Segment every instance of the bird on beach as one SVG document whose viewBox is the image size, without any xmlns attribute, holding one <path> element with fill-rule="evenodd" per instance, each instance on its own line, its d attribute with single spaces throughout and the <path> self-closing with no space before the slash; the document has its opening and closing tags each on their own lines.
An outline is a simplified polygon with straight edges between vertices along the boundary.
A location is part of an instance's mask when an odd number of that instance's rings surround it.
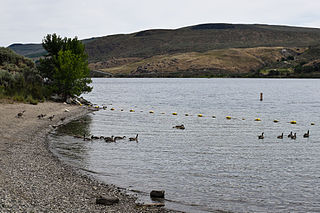
<svg viewBox="0 0 320 213">
<path fill-rule="evenodd" d="M 137 133 L 136 137 L 133 137 L 129 138 L 129 141 L 134 141 L 138 142 L 138 135 Z"/>
<path fill-rule="evenodd" d="M 47 115 L 45 114 L 41 114 L 37 116 L 39 118 L 37 119 L 41 119 L 45 117 Z"/>
<path fill-rule="evenodd" d="M 292 138 L 293 134 L 292 130 L 288 136 L 288 138 Z"/>
<path fill-rule="evenodd" d="M 283 132 L 281 135 L 277 136 L 278 139 L 283 139 Z"/>
<path fill-rule="evenodd" d="M 263 131 L 261 135 L 258 135 L 258 139 L 264 139 L 264 133 Z"/>
<path fill-rule="evenodd" d="M 65 117 L 63 117 L 59 119 L 61 120 L 60 121 L 64 122 L 63 121 L 67 118 Z"/>
<path fill-rule="evenodd" d="M 55 116 L 56 115 L 53 115 L 47 118 L 51 121 L 52 121 Z"/>
<path fill-rule="evenodd" d="M 306 133 L 302 136 L 305 138 L 309 138 L 309 131 L 308 129 L 307 133 Z"/>
<path fill-rule="evenodd" d="M 23 111 L 18 113 L 17 116 L 19 118 L 21 118 L 25 112 L 25 110 L 23 110 Z"/>
</svg>

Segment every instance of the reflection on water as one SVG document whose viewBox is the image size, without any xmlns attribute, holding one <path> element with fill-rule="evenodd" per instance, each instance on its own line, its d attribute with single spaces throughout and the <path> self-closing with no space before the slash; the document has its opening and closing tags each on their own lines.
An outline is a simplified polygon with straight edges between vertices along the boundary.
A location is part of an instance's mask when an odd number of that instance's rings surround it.
<svg viewBox="0 0 320 213">
<path fill-rule="evenodd" d="M 62 158 L 62 160 L 76 167 L 86 169 L 86 158 L 88 157 L 88 153 L 87 153 L 90 148 L 82 139 L 83 135 L 90 135 L 90 124 L 92 120 L 91 116 L 87 115 L 77 120 L 71 122 L 64 126 L 60 127 L 54 132 L 49 135 L 48 140 L 50 141 L 49 146 L 50 150 L 56 155 Z"/>
<path fill-rule="evenodd" d="M 311 79 L 306 80 L 296 79 L 292 80 L 264 79 L 93 79 L 94 89 L 86 98 L 99 105 L 108 105 L 107 109 L 88 116 L 84 126 L 76 130 L 81 125 L 76 123 L 58 130 L 57 135 L 53 135 L 52 149 L 64 160 L 76 166 L 96 172 L 94 176 L 100 180 L 140 192 L 140 200 L 147 200 L 149 192 L 154 189 L 166 189 L 166 207 L 192 212 L 210 212 L 217 210 L 240 212 L 320 212 L 319 196 L 320 164 L 320 119 L 319 80 Z M 134 137 L 139 132 L 139 143 L 133 142 L 127 139 L 112 143 L 105 143 L 102 139 L 89 142 L 74 138 L 73 134 L 85 134 Z M 286 137 L 290 130 L 297 133 L 297 140 Z M 186 130 L 172 128 L 173 126 L 185 124 Z M 303 138 L 303 134 L 310 129 L 310 138 Z M 263 140 L 257 139 L 261 132 L 266 133 Z M 260 92 L 264 92 L 264 101 L 259 101 Z M 285 137 L 281 140 L 276 137 L 284 132 Z M 297 120 L 297 125 L 289 124 L 290 120 Z M 58 133 L 65 130 L 67 135 Z M 204 117 L 197 117 L 200 112 Z M 225 116 L 232 116 L 229 121 Z M 262 121 L 254 121 L 258 117 Z M 280 120 L 274 124 L 274 119 Z M 136 112 L 129 112 L 132 108 Z M 155 113 L 148 113 L 151 109 Z M 177 111 L 177 115 L 171 114 Z"/>
</svg>

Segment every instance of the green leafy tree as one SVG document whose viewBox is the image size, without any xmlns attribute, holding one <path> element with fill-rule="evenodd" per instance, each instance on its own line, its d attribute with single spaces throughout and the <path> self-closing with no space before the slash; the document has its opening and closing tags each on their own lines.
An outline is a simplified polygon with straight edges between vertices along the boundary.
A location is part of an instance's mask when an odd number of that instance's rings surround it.
<svg viewBox="0 0 320 213">
<path fill-rule="evenodd" d="M 48 34 L 43 40 L 42 44 L 44 48 L 48 53 L 45 58 L 40 60 L 39 69 L 43 77 L 45 78 L 48 85 L 52 92 L 60 95 L 65 98 L 69 96 L 79 95 L 84 92 L 89 92 L 93 89 L 87 85 L 91 83 L 91 79 L 89 77 L 89 70 L 88 66 L 87 55 L 85 52 L 85 48 L 81 41 L 79 41 L 76 36 L 74 39 L 68 38 L 62 38 L 54 34 Z"/>
</svg>

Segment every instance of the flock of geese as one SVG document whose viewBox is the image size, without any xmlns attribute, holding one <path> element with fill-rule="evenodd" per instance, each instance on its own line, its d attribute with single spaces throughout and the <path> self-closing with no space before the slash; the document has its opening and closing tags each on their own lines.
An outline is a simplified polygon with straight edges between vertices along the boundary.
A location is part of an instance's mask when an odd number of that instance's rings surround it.
<svg viewBox="0 0 320 213">
<path fill-rule="evenodd" d="M 97 136 L 91 135 L 91 137 L 86 137 L 85 133 L 83 136 L 76 135 L 73 137 L 77 138 L 81 138 L 85 141 L 99 140 L 103 140 L 106 142 L 115 142 L 118 140 L 122 140 L 126 138 L 126 136 L 113 136 L 109 137 L 101 136 Z M 294 139 L 294 141 L 297 137 L 297 134 L 291 131 L 288 135 L 288 138 Z M 184 130 L 186 128 L 185 127 L 182 123 L 181 125 L 177 125 L 172 128 L 180 129 Z M 21 118 L 24 114 L 27 111 L 23 110 L 16 115 L 17 118 Z M 138 134 L 136 134 L 136 137 L 131 137 L 130 136 L 129 141 L 134 141 L 138 142 Z M 309 129 L 303 136 L 303 138 L 309 138 L 310 134 Z M 42 119 L 47 116 L 45 115 L 47 114 L 41 114 L 37 116 L 39 118 L 37 119 Z M 262 132 L 261 135 L 258 135 L 258 139 L 264 139 L 264 132 Z M 280 134 L 282 135 L 277 136 L 278 139 L 283 139 L 284 137 L 284 133 Z M 52 115 L 47 118 L 51 121 L 52 121 L 55 116 L 56 115 Z M 66 117 L 64 117 L 60 119 L 62 122 L 64 121 Z"/>
<path fill-rule="evenodd" d="M 103 140 L 108 143 L 115 142 L 118 140 L 122 140 L 126 138 L 126 136 L 113 136 L 113 135 L 110 137 L 101 136 L 97 136 L 91 135 L 91 137 L 87 137 L 85 133 L 83 136 L 75 135 L 74 138 L 82 138 L 84 142 L 85 141 L 99 140 Z M 138 142 L 138 135 L 137 133 L 135 137 L 131 137 L 130 136 L 129 141 L 134 141 Z"/>
<path fill-rule="evenodd" d="M 294 141 L 297 137 L 297 135 L 295 132 L 294 135 L 292 131 L 288 134 L 288 138 L 294 139 Z M 309 129 L 303 136 L 303 138 L 309 138 L 310 134 Z M 264 139 L 264 132 L 262 132 L 261 135 L 258 135 L 258 139 Z M 284 135 L 284 133 L 280 134 L 282 135 L 277 136 L 278 139 L 283 139 Z"/>
</svg>

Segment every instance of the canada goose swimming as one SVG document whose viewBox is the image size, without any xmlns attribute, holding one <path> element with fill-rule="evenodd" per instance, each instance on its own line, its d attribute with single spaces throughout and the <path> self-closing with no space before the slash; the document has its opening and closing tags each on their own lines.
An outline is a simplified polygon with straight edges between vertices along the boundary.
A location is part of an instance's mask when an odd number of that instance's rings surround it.
<svg viewBox="0 0 320 213">
<path fill-rule="evenodd" d="M 48 117 L 49 120 L 52 121 L 55 115 L 51 115 L 53 116 Z"/>
<path fill-rule="evenodd" d="M 17 116 L 19 118 L 21 118 L 23 115 L 25 111 L 24 109 L 23 111 L 18 113 Z"/>
<path fill-rule="evenodd" d="M 185 128 L 185 127 L 182 123 L 181 125 L 177 125 L 172 128 L 180 129 L 184 130 Z"/>
<path fill-rule="evenodd" d="M 291 139 L 294 139 L 295 141 L 296 137 L 296 133 L 293 133 L 295 134 L 291 136 Z"/>
<path fill-rule="evenodd" d="M 105 139 L 105 137 L 104 136 L 100 136 L 100 139 Z"/>
<path fill-rule="evenodd" d="M 292 138 L 293 135 L 292 130 L 288 136 L 288 138 Z"/>
<path fill-rule="evenodd" d="M 281 135 L 277 136 L 278 139 L 283 139 L 283 132 Z"/>
<path fill-rule="evenodd" d="M 304 138 L 308 138 L 309 136 L 309 131 L 308 129 L 307 134 L 306 132 L 303 136 Z"/>
<path fill-rule="evenodd" d="M 115 138 L 114 136 L 114 141 L 118 140 L 122 140 L 122 139 L 126 138 L 126 136 L 120 137 L 122 136 L 116 136 Z"/>
<path fill-rule="evenodd" d="M 264 139 L 264 132 L 262 132 L 262 134 L 258 136 L 258 139 Z"/>
<path fill-rule="evenodd" d="M 138 143 L 138 133 L 135 138 L 131 137 L 130 139 L 129 137 L 129 141 L 137 141 Z"/>
<path fill-rule="evenodd" d="M 92 135 L 91 138 L 92 139 L 100 139 L 100 137 Z"/>
<path fill-rule="evenodd" d="M 113 134 L 111 137 L 106 137 L 104 138 L 105 142 L 115 142 Z"/>
</svg>

